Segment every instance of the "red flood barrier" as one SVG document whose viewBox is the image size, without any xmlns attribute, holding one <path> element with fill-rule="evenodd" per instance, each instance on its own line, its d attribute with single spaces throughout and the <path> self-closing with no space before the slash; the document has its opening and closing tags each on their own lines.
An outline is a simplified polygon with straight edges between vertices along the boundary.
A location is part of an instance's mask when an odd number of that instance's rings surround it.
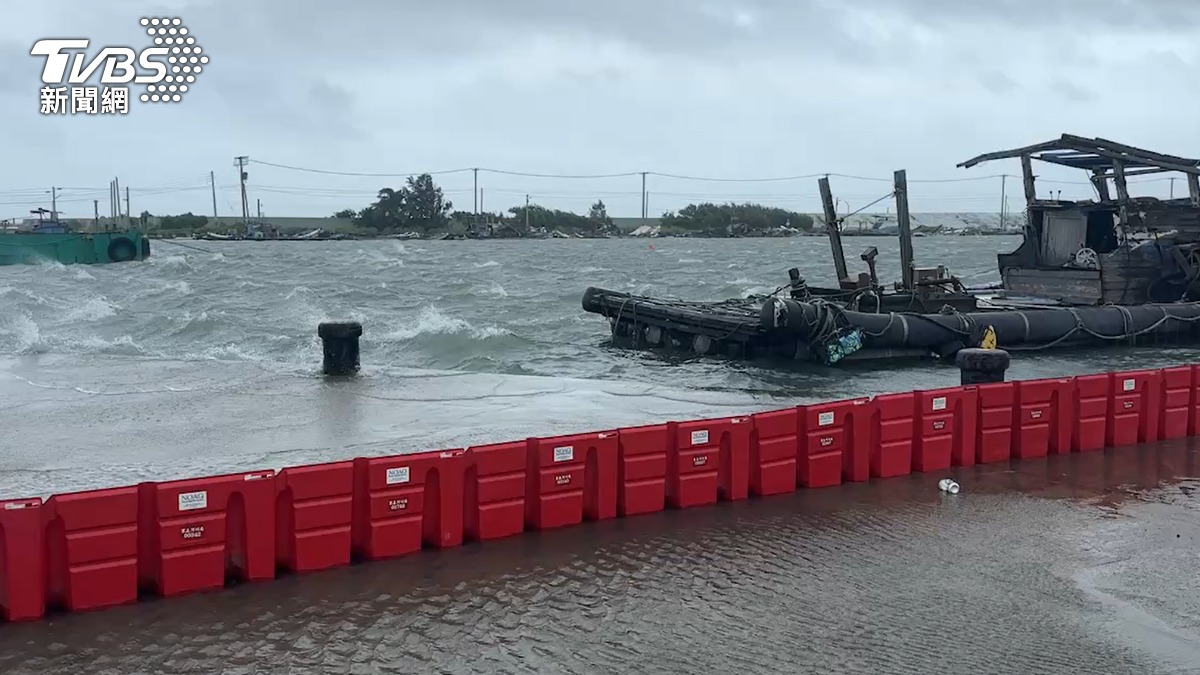
<svg viewBox="0 0 1200 675">
<path fill-rule="evenodd" d="M 617 512 L 620 517 L 661 511 L 665 508 L 667 465 L 669 449 L 669 429 L 667 424 L 618 429 L 618 451 L 619 459 L 617 481 L 618 486 Z"/>
<path fill-rule="evenodd" d="M 139 578 L 143 588 L 167 597 L 223 587 L 228 574 L 248 581 L 272 579 L 275 571 L 275 491 L 273 470 L 140 485 L 141 518 L 139 526 Z"/>
<path fill-rule="evenodd" d="M 752 435 L 749 465 L 749 492 L 755 495 L 762 496 L 794 492 L 798 483 L 797 463 L 800 434 L 800 408 L 792 408 L 752 415 Z"/>
<path fill-rule="evenodd" d="M 1075 388 L 1075 383 L 1072 378 L 1014 381 L 1016 412 L 1013 429 L 1013 456 L 1020 459 L 1042 457 L 1052 454 L 1070 453 L 1071 449 L 1071 422 L 1073 418 L 1072 408 Z"/>
<path fill-rule="evenodd" d="M 967 466 L 974 465 L 978 400 L 978 392 L 975 386 L 917 392 L 917 402 L 916 437 L 913 445 L 912 470 L 920 472 L 944 470 L 953 465 Z"/>
<path fill-rule="evenodd" d="M 1194 435 L 1196 396 L 1195 366 L 1182 366 L 1161 369 L 1159 380 L 1159 392 L 1160 408 L 1158 431 L 1158 438 L 1165 440 L 1181 438 Z"/>
<path fill-rule="evenodd" d="M 913 470 L 914 436 L 916 429 L 916 393 L 911 393 L 878 395 L 873 398 L 868 443 L 870 453 L 869 464 L 871 477 L 882 478 L 907 475 Z"/>
<path fill-rule="evenodd" d="M 1018 417 L 1015 413 L 1014 406 L 1016 395 L 1013 382 L 1006 382 L 979 385 L 975 386 L 978 405 L 973 461 L 958 465 L 969 465 L 975 462 L 982 464 L 1008 461 L 1013 455 L 1014 438 Z"/>
<path fill-rule="evenodd" d="M 1072 408 L 1074 412 L 1071 449 L 1075 452 L 1098 450 L 1105 448 L 1109 412 L 1110 378 L 1108 374 L 1076 376 Z"/>
<path fill-rule="evenodd" d="M 348 565 L 351 561 L 354 482 L 354 464 L 350 461 L 285 468 L 275 477 L 276 499 L 276 558 L 279 566 L 288 571 L 302 573 Z"/>
<path fill-rule="evenodd" d="M 47 602 L 50 606 L 75 611 L 94 609 L 136 602 L 138 592 L 139 515 L 139 487 L 128 487 L 55 495 L 44 506 Z"/>
<path fill-rule="evenodd" d="M 750 479 L 750 446 L 752 427 L 748 416 L 675 423 L 668 467 L 667 503 L 676 508 L 686 508 L 715 503 L 718 499 L 735 500 L 746 498 Z"/>
<path fill-rule="evenodd" d="M 558 437 L 529 439 L 527 481 L 526 522 L 529 527 L 539 530 L 556 528 L 581 523 L 585 516 L 592 520 L 615 517 L 617 494 L 618 432 L 612 431 Z"/>
<path fill-rule="evenodd" d="M 528 441 L 519 441 L 468 448 L 465 458 L 466 468 L 464 483 L 464 536 L 475 541 L 494 539 L 515 535 L 523 531 L 525 526 Z"/>
<path fill-rule="evenodd" d="M 867 444 L 860 440 L 856 442 L 854 420 L 856 414 L 870 415 L 871 409 L 862 407 L 869 399 L 848 400 L 800 407 L 801 440 L 797 471 L 799 485 L 809 488 L 826 487 L 840 484 L 846 466 L 855 467 L 855 459 L 860 452 L 869 457 Z M 860 427 L 860 431 L 869 431 L 869 427 Z"/>
<path fill-rule="evenodd" d="M 386 559 L 418 551 L 425 544 L 442 549 L 462 543 L 463 519 L 462 449 L 376 458 L 359 458 L 354 461 L 354 502 L 352 535 L 353 547 L 357 554 L 368 560 Z"/>
<path fill-rule="evenodd" d="M 1157 440 L 1158 408 L 1158 372 L 1154 371 L 1113 372 L 1108 375 L 1110 395 L 1108 400 L 1106 447 L 1119 447 Z"/>
<path fill-rule="evenodd" d="M 20 621 L 40 618 L 44 615 L 43 550 L 42 503 L 40 499 L 0 500 L 0 617 L 7 621 Z"/>
</svg>

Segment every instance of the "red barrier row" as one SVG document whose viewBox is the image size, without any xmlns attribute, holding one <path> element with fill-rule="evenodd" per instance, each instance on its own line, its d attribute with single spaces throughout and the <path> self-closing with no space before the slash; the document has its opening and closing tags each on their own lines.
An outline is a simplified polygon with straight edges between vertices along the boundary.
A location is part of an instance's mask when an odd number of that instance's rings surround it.
<svg viewBox="0 0 1200 675">
<path fill-rule="evenodd" d="M 254 581 L 274 578 L 278 570 L 301 573 L 348 565 L 352 559 L 382 560 L 418 551 L 613 518 L 788 492 L 887 477 L 1183 437 L 1200 432 L 1200 365 L 1166 369 L 959 387 L 816 404 L 740 417 L 671 423 L 434 452 L 340 462 L 58 495 L 48 499 L 0 501 L 0 616 L 9 621 L 41 617 L 48 608 L 81 611 L 134 602 L 142 592 L 168 597 L 222 587 L 231 579 Z"/>
</svg>

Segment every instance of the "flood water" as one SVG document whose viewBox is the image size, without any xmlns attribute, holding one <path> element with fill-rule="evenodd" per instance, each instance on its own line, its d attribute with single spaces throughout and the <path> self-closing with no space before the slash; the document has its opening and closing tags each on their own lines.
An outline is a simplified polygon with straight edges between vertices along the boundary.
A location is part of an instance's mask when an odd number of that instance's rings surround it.
<svg viewBox="0 0 1200 675">
<path fill-rule="evenodd" d="M 102 673 L 643 673 L 647 675 L 720 672 L 758 673 L 1186 673 L 1200 668 L 1200 577 L 1197 573 L 1200 505 L 1195 500 L 1200 443 L 1187 441 L 954 470 L 964 490 L 953 497 L 936 491 L 937 475 L 918 475 L 600 523 L 271 582 L 239 586 L 220 592 L 0 628 L 0 671 L 10 675 Z"/>
<path fill-rule="evenodd" d="M 1191 441 L 956 471 L 964 492 L 948 497 L 934 487 L 941 475 L 921 475 L 601 523 L 189 597 L 0 628 L 0 673 L 7 675 L 243 673 L 743 673 L 1200 673 L 1200 525 L 1195 497 L 1198 445 Z M 739 415 L 815 401 L 957 384 L 957 370 L 937 365 L 846 369 L 786 368 L 705 360 L 672 361 L 608 348 L 606 322 L 578 306 L 587 285 L 700 300 L 771 291 L 798 265 L 813 284 L 828 278 L 827 242 L 803 240 L 658 240 L 653 251 L 640 241 L 235 243 L 196 242 L 204 252 L 157 242 L 151 261 L 127 266 L 0 268 L 0 498 L 43 496 L 57 492 L 443 448 L 678 420 Z M 1009 377 L 1026 379 L 1197 362 L 1197 349 L 1015 354 Z M 970 284 L 997 280 L 994 253 L 1015 248 L 1012 237 L 917 239 L 921 264 L 946 263 Z M 326 382 L 319 375 L 318 321 L 349 318 L 364 321 L 363 374 L 350 382 Z M 880 274 L 895 263 L 889 240 L 869 240 L 881 249 Z"/>
</svg>

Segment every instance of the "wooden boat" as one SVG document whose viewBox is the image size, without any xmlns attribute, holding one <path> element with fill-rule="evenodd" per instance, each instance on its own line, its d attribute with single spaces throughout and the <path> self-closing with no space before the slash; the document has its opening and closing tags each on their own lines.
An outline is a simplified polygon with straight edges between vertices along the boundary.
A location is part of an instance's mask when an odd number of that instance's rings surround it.
<svg viewBox="0 0 1200 675">
<path fill-rule="evenodd" d="M 997 256 L 1002 279 L 999 289 L 967 289 L 941 267 L 924 269 L 914 267 L 904 171 L 896 171 L 895 184 L 903 279 L 890 291 L 877 283 L 870 248 L 863 256 L 871 272 L 851 280 L 846 268 L 828 180 L 819 181 L 840 289 L 809 289 L 793 269 L 791 282 L 772 295 L 705 303 L 641 297 L 589 287 L 583 297 L 584 310 L 609 317 L 615 344 L 637 348 L 680 350 L 700 355 L 721 354 L 739 358 L 780 358 L 833 364 L 847 359 L 951 357 L 961 348 L 977 345 L 988 326 L 994 329 L 1000 345 L 1010 351 L 1119 344 L 1200 343 L 1200 161 L 1165 155 L 1104 140 L 1065 135 L 1053 141 L 979 156 L 959 165 L 967 168 L 994 159 L 1021 158 L 1027 217 L 1023 241 L 1016 251 Z M 1099 200 L 1073 201 L 1037 199 L 1032 159 L 1088 170 Z M 1129 196 L 1126 176 L 1178 171 L 1186 176 L 1189 197 L 1169 200 Z M 1110 197 L 1109 180 L 1117 193 Z"/>
</svg>

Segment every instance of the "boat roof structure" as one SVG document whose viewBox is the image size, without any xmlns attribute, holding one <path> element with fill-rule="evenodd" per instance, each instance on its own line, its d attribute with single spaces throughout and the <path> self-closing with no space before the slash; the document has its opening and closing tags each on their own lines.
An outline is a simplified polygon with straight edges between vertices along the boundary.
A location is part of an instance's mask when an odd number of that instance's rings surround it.
<svg viewBox="0 0 1200 675">
<path fill-rule="evenodd" d="M 1060 138 L 1045 142 L 1013 149 L 983 154 L 958 164 L 958 168 L 969 168 L 989 161 L 1027 156 L 1045 162 L 1102 174 L 1113 171 L 1115 162 L 1122 166 L 1125 176 L 1175 171 L 1200 177 L 1200 159 L 1192 159 L 1150 151 L 1100 138 L 1088 138 L 1064 133 Z"/>
</svg>

